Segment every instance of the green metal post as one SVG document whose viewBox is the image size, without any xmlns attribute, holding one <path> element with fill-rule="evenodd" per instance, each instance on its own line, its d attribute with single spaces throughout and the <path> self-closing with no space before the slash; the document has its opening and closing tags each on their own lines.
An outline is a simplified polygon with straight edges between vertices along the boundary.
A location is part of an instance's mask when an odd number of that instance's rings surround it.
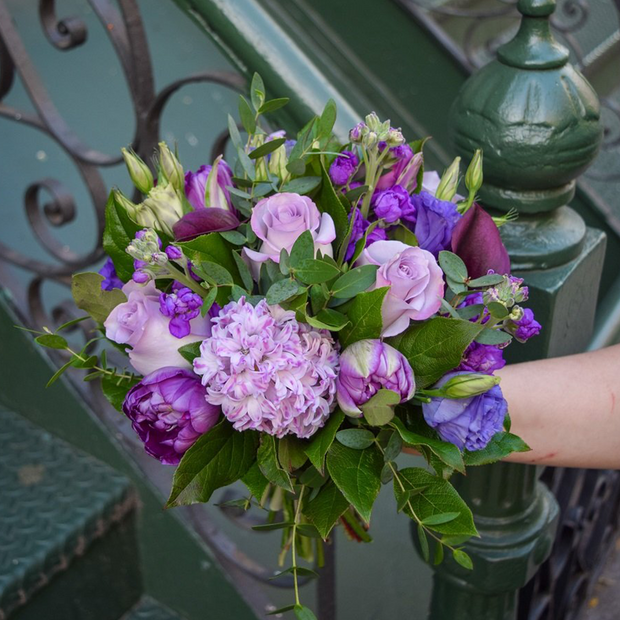
<svg viewBox="0 0 620 620">
<path fill-rule="evenodd" d="M 553 39 L 548 21 L 555 8 L 555 0 L 519 0 L 518 7 L 523 16 L 521 26 L 515 38 L 500 48 L 497 59 L 472 76 L 463 87 L 452 108 L 451 123 L 458 153 L 468 160 L 477 148 L 483 149 L 485 183 L 480 199 L 486 207 L 504 212 L 514 208 L 519 211 L 519 221 L 501 229 L 511 257 L 513 272 L 524 278 L 530 289 L 530 303 L 543 327 L 543 333 L 524 347 L 514 346 L 512 362 L 584 351 L 590 338 L 605 246 L 604 234 L 587 228 L 580 216 L 566 205 L 574 195 L 576 178 L 593 161 L 601 141 L 599 102 L 590 84 L 568 63 L 568 51 Z M 538 468 L 504 463 L 484 468 L 471 468 L 459 482 L 459 489 L 472 508 L 481 537 L 465 545 L 474 562 L 474 571 L 467 571 L 448 560 L 436 570 L 430 617 L 434 620 L 515 620 L 518 590 L 526 584 L 550 553 L 558 514 L 557 503 L 547 488 L 538 481 Z"/>
</svg>

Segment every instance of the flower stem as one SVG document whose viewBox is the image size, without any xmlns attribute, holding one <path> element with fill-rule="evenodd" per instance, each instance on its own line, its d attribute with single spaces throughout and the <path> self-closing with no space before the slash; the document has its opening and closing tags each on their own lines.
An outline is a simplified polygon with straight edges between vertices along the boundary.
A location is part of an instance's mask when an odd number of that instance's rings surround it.
<svg viewBox="0 0 620 620">
<path fill-rule="evenodd" d="M 208 293 L 208 291 L 202 287 L 195 281 L 191 277 L 187 276 L 181 271 L 177 268 L 173 266 L 169 263 L 167 263 L 166 267 L 170 276 L 175 280 L 183 284 L 204 299 Z"/>
<path fill-rule="evenodd" d="M 301 487 L 292 528 L 292 541 L 291 552 L 292 564 L 294 580 L 295 602 L 296 605 L 301 605 L 299 597 L 298 578 L 297 572 L 296 549 L 296 537 L 297 529 L 301 512 L 302 501 L 305 488 L 303 485 Z"/>
</svg>

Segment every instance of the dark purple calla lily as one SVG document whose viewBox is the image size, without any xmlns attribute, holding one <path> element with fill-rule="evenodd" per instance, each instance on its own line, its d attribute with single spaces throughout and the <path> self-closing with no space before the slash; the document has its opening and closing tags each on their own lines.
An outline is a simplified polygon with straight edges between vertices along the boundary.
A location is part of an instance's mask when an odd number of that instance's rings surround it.
<svg viewBox="0 0 620 620">
<path fill-rule="evenodd" d="M 213 232 L 222 232 L 236 229 L 240 224 L 238 218 L 232 213 L 224 209 L 216 208 L 207 208 L 194 211 L 186 214 L 173 226 L 173 232 L 176 241 L 188 241 L 201 235 Z"/>
<path fill-rule="evenodd" d="M 479 204 L 474 204 L 457 223 L 453 232 L 452 241 L 452 251 L 460 257 L 466 264 L 470 278 L 476 278 L 486 275 L 491 270 L 502 275 L 510 273 L 510 260 L 506 249 L 501 239 L 498 228 L 490 215 Z"/>
</svg>

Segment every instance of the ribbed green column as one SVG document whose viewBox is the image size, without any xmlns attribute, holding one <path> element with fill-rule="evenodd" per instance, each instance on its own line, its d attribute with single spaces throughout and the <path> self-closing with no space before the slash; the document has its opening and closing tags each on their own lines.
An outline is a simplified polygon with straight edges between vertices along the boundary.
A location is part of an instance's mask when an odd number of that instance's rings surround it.
<svg viewBox="0 0 620 620">
<path fill-rule="evenodd" d="M 507 354 L 511 361 L 550 357 L 584 350 L 590 337 L 604 252 L 604 236 L 599 232 L 587 229 L 581 217 L 566 205 L 574 195 L 576 178 L 590 165 L 598 150 L 602 136 L 598 98 L 588 82 L 568 63 L 568 51 L 552 38 L 548 19 L 555 9 L 555 0 L 519 0 L 518 7 L 524 18 L 515 38 L 499 49 L 497 58 L 467 80 L 452 108 L 451 124 L 458 154 L 468 160 L 477 148 L 483 149 L 485 182 L 480 199 L 487 208 L 505 212 L 513 208 L 519 211 L 518 221 L 501 229 L 511 258 L 513 272 L 525 279 L 530 288 L 530 304 L 543 328 L 542 334 L 524 346 L 514 345 Z M 474 562 L 474 571 L 467 571 L 448 560 L 436 570 L 430 617 L 434 620 L 515 620 L 518 589 L 525 585 L 550 553 L 559 510 L 553 496 L 539 481 L 537 467 L 501 463 L 490 467 L 468 469 L 468 475 L 457 480 L 459 490 L 472 508 L 481 537 L 465 545 Z"/>
</svg>

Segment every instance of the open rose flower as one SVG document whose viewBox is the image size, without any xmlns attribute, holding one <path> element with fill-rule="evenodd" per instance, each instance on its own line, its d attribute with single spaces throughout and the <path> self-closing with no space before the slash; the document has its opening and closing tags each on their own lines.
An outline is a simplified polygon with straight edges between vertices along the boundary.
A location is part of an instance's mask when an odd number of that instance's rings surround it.
<svg viewBox="0 0 620 620">
<path fill-rule="evenodd" d="M 429 318 L 439 310 L 444 292 L 443 274 L 435 259 L 431 253 L 418 247 L 412 247 L 398 241 L 377 241 L 365 249 L 360 258 L 359 265 L 370 264 L 379 265 L 374 288 L 391 287 L 384 300 L 382 308 L 383 329 L 382 336 L 394 336 L 404 331 L 408 327 L 410 320 L 423 320 Z"/>
<path fill-rule="evenodd" d="M 251 218 L 251 226 L 253 231 L 262 242 L 258 252 L 244 247 L 245 256 L 254 264 L 256 274 L 261 263 L 270 259 L 279 264 L 280 250 L 285 249 L 289 252 L 300 235 L 308 229 L 313 237 L 316 251 L 320 250 L 323 255 L 333 256 L 331 243 L 337 237 L 332 217 L 325 213 L 321 214 L 311 198 L 294 193 L 285 192 L 264 199 L 258 202 L 253 210 Z"/>
<path fill-rule="evenodd" d="M 119 344 L 127 344 L 130 363 L 138 373 L 146 375 L 163 367 L 172 366 L 180 368 L 191 368 L 191 364 L 178 353 L 178 348 L 209 336 L 211 332 L 210 322 L 208 318 L 197 317 L 189 321 L 190 333 L 182 338 L 175 337 L 170 331 L 170 319 L 160 311 L 160 291 L 157 290 L 153 281 L 143 285 L 130 281 L 121 288 L 127 297 L 127 301 L 115 307 L 104 323 L 107 338 Z"/>
</svg>

